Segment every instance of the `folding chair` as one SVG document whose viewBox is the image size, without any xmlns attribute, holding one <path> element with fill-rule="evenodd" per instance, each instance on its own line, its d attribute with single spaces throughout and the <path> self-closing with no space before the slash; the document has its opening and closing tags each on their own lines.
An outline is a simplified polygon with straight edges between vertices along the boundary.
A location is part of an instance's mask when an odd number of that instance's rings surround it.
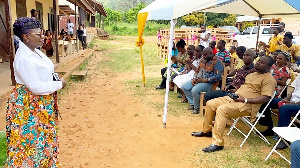
<svg viewBox="0 0 300 168">
<path fill-rule="evenodd" d="M 242 147 L 245 142 L 248 138 L 251 132 L 253 131 L 253 133 L 254 133 L 269 145 L 270 145 L 269 141 L 264 137 L 256 127 L 257 124 L 259 120 L 263 115 L 263 114 L 268 107 L 270 103 L 273 99 L 275 97 L 275 93 L 274 91 L 273 95 L 261 113 L 257 113 L 259 114 L 255 117 L 257 117 L 254 123 L 254 125 L 251 121 L 251 116 L 247 116 L 239 117 L 235 119 L 234 120 L 233 118 L 234 122 L 230 128 L 230 129 L 227 135 L 231 135 L 230 134 L 234 128 L 235 129 L 242 134 L 245 138 L 241 144 L 240 147 Z M 243 121 L 246 125 L 250 127 L 250 130 L 247 135 L 242 132 L 241 130 L 236 127 L 236 125 L 239 120 Z"/>
<path fill-rule="evenodd" d="M 278 96 L 278 98 L 281 98 L 281 96 L 283 93 L 286 88 L 287 90 L 287 88 L 289 85 L 291 81 L 291 79 L 287 79 L 285 87 L 283 88 L 281 92 Z M 278 113 L 277 109 L 272 109 L 271 112 L 273 114 L 277 116 L 279 115 L 276 113 Z M 263 115 L 262 117 L 264 117 Z"/>
<path fill-rule="evenodd" d="M 287 89 L 287 88 L 289 85 L 291 81 L 291 79 L 287 79 L 285 87 L 283 88 L 281 92 L 278 96 L 278 97 L 282 97 L 281 96 L 285 89 Z"/>
<path fill-rule="evenodd" d="M 297 140 L 300 140 L 300 129 L 296 127 L 291 127 L 297 119 L 300 113 L 300 109 L 297 114 L 295 116 L 291 122 L 288 127 L 274 127 L 273 130 L 276 134 L 277 133 L 280 138 L 279 139 L 276 144 L 275 144 L 273 148 L 266 158 L 265 160 L 266 162 L 271 155 L 274 151 L 276 153 L 289 163 L 291 164 L 291 162 L 289 160 L 276 150 L 276 148 L 280 142 L 281 140 L 289 147 L 291 146 L 286 142 L 288 141 L 292 143 L 293 142 Z"/>
<path fill-rule="evenodd" d="M 199 109 L 201 114 L 204 115 L 204 111 L 206 107 L 204 104 L 205 103 L 204 96 L 204 94 L 207 92 L 200 92 L 200 105 Z M 222 79 L 222 83 L 221 90 L 224 86 L 225 88 L 227 76 L 228 75 L 229 67 L 225 67 L 223 73 Z M 212 88 L 212 90 L 214 90 L 217 88 Z"/>
</svg>

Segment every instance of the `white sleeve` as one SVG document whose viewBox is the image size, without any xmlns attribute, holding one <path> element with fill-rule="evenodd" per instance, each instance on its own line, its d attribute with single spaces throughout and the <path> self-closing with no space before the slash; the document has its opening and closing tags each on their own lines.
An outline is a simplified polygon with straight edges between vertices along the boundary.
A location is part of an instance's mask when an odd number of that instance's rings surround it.
<svg viewBox="0 0 300 168">
<path fill-rule="evenodd" d="M 298 84 L 300 79 L 300 75 L 298 75 L 295 80 L 291 83 L 291 86 L 295 88 L 296 86 L 297 88 L 297 84 Z"/>
<path fill-rule="evenodd" d="M 19 65 L 16 70 L 20 76 L 21 80 L 24 82 L 25 86 L 27 86 L 31 92 L 36 95 L 46 95 L 51 94 L 58 90 L 62 88 L 62 82 L 60 81 L 41 81 L 39 77 L 39 75 L 36 68 L 29 60 L 23 59 L 19 61 Z"/>
</svg>

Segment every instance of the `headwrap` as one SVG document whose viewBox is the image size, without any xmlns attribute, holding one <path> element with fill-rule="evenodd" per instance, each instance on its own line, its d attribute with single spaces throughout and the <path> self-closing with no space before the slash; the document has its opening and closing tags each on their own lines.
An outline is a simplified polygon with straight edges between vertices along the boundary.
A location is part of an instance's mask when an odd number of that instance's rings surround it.
<svg viewBox="0 0 300 168">
<path fill-rule="evenodd" d="M 20 17 L 22 18 L 17 19 L 13 25 L 13 30 L 15 35 L 19 37 L 21 40 L 22 38 L 22 34 L 27 34 L 31 29 L 40 28 L 41 28 L 41 24 L 40 21 L 34 18 L 24 17 Z"/>
<path fill-rule="evenodd" d="M 285 51 L 286 52 L 282 52 L 279 54 L 282 54 L 286 59 L 286 60 L 290 62 L 291 60 L 291 54 L 290 53 Z"/>
</svg>

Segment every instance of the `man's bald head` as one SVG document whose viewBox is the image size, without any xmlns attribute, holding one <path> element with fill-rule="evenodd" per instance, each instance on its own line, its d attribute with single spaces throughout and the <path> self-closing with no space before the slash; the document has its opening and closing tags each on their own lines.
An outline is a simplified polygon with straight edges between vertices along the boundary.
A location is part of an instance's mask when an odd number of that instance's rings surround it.
<svg viewBox="0 0 300 168">
<path fill-rule="evenodd" d="M 256 52 L 255 51 L 251 49 L 248 49 L 246 50 L 247 54 L 248 54 L 254 58 L 256 57 Z"/>
<path fill-rule="evenodd" d="M 204 49 L 203 52 L 203 57 L 205 60 L 209 60 L 213 58 L 214 54 L 213 53 L 212 48 L 208 47 Z"/>
</svg>

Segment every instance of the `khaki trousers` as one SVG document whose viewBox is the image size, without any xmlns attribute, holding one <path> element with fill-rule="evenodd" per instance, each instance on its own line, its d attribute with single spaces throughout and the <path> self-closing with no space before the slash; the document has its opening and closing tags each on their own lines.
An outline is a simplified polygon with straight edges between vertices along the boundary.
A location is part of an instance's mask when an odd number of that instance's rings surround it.
<svg viewBox="0 0 300 168">
<path fill-rule="evenodd" d="M 223 136 L 226 125 L 227 119 L 228 119 L 251 115 L 251 113 L 249 110 L 245 111 L 240 111 L 239 108 L 243 103 L 239 102 L 235 102 L 234 100 L 227 96 L 223 97 L 217 98 L 211 100 L 207 102 L 205 113 L 205 116 L 203 126 L 203 132 L 205 133 L 211 131 L 212 131 L 212 144 L 214 144 L 220 146 L 224 146 L 224 141 Z M 212 127 L 212 122 L 214 118 L 214 116 L 216 116 L 215 118 L 214 127 Z"/>
</svg>

